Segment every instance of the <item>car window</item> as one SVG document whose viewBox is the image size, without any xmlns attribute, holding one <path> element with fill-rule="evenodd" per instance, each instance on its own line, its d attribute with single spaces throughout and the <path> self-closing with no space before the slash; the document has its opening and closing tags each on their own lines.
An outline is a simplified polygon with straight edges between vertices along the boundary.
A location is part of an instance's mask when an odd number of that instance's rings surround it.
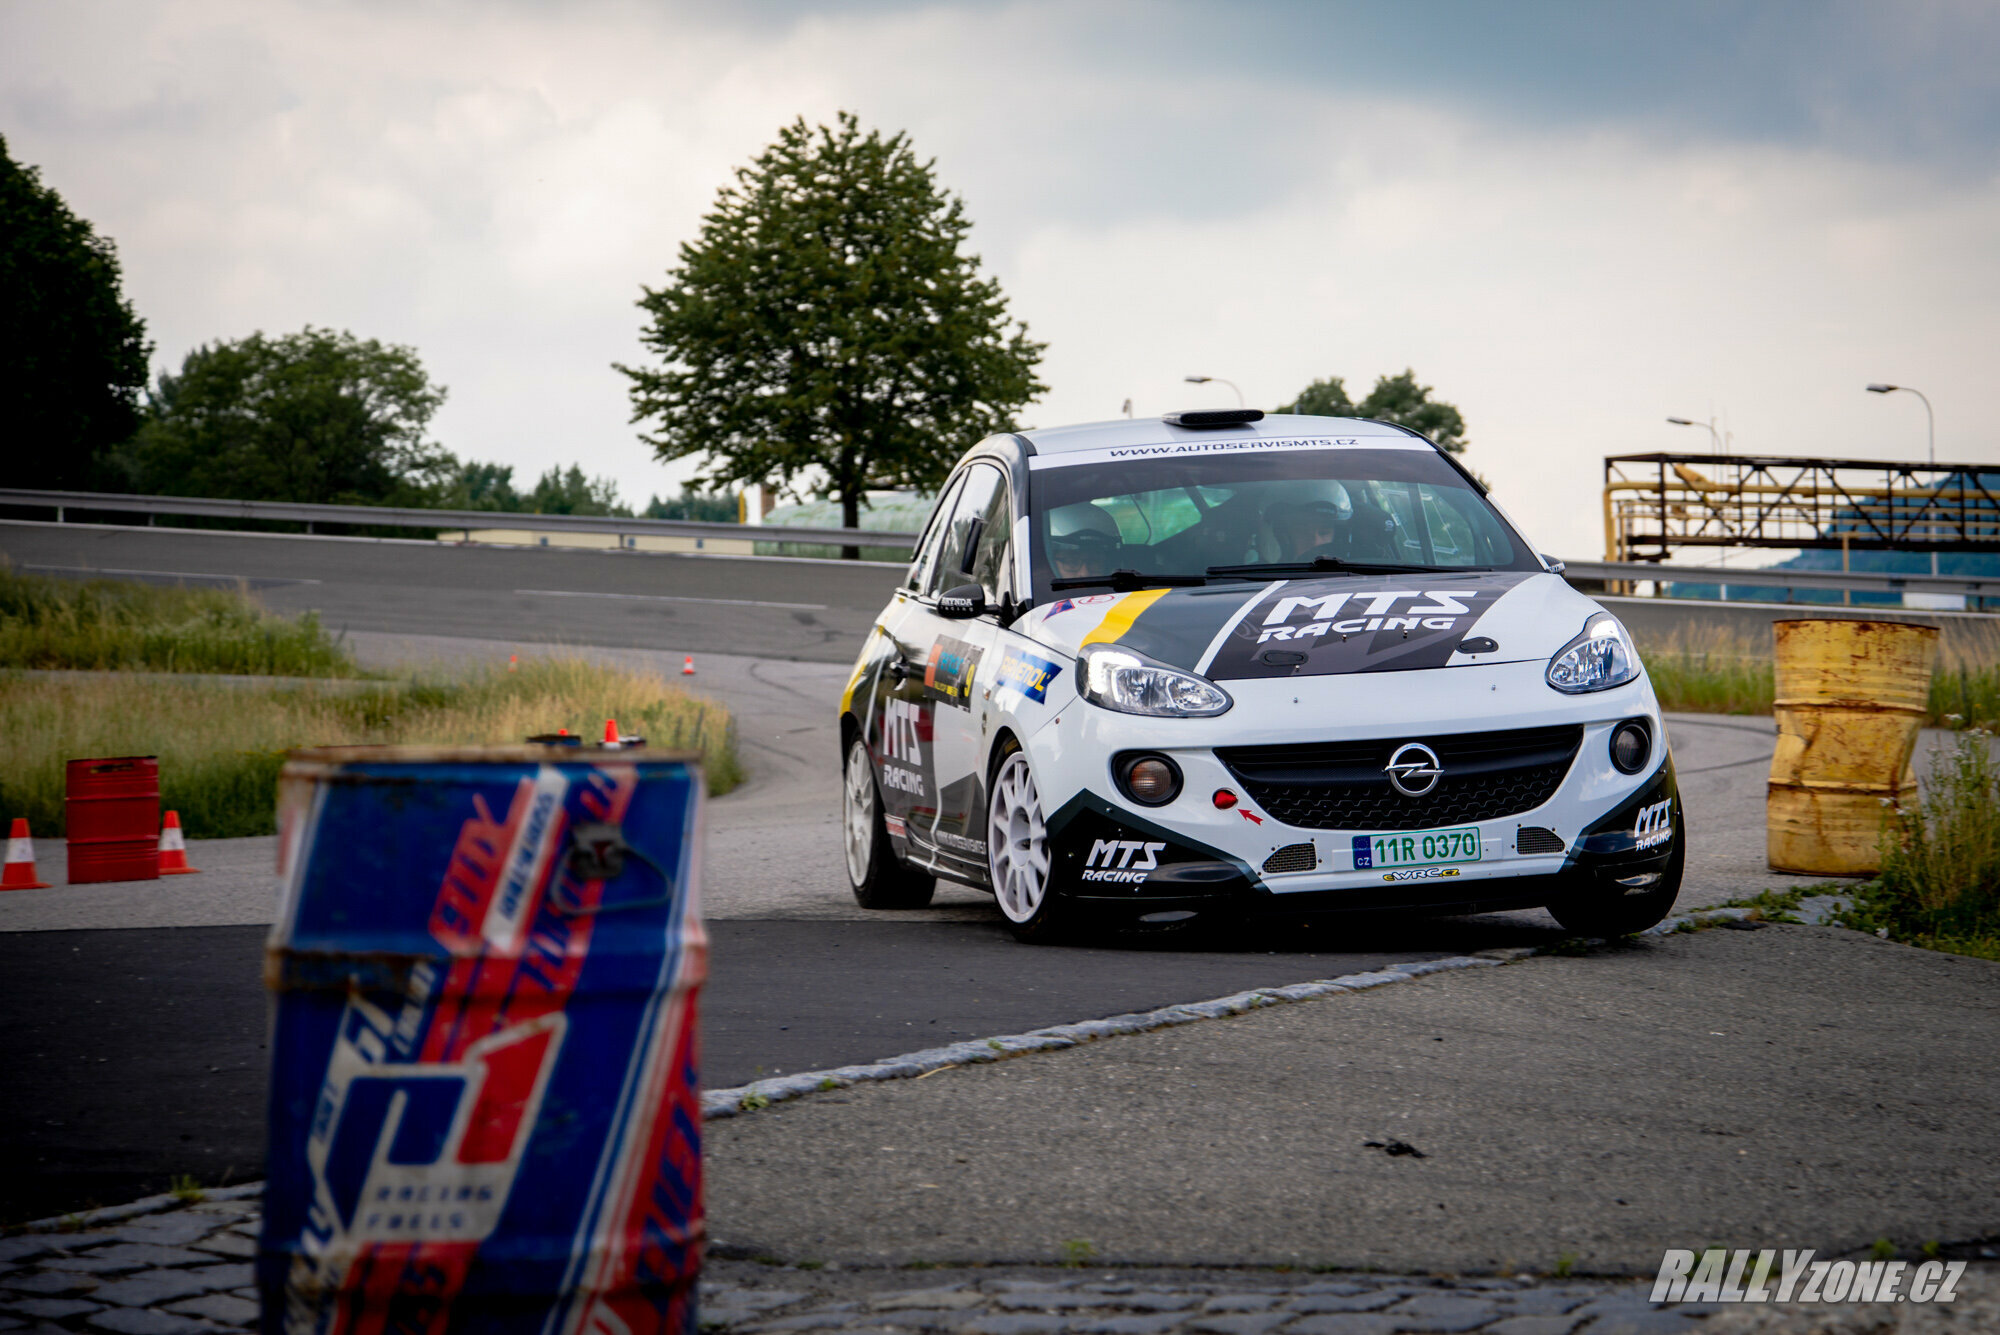
<svg viewBox="0 0 2000 1335">
<path fill-rule="evenodd" d="M 1425 568 L 1540 569 L 1539 562 L 1499 515 L 1442 457 L 1430 450 L 1348 448 L 1251 450 L 1206 456 L 1154 455 L 1115 460 L 1036 460 L 1029 512 L 1036 602 L 1055 596 L 1052 583 L 1128 570 L 1138 575 L 1204 576 L 1211 567 L 1293 566 L 1325 556 L 1353 565 L 1388 564 Z"/>
<path fill-rule="evenodd" d="M 976 547 L 970 566 L 973 580 L 981 586 L 989 605 L 997 603 L 1003 594 L 1011 591 L 1012 583 L 1009 577 L 1013 512 L 1009 490 L 1003 481 L 994 491 L 981 521 Z"/>
<path fill-rule="evenodd" d="M 937 593 L 972 581 L 971 565 L 987 511 L 993 506 L 996 494 L 1004 496 L 1003 480 L 997 469 L 983 464 L 967 469 L 945 526 L 944 540 L 936 564 L 930 572 L 924 592 Z"/>
<path fill-rule="evenodd" d="M 904 586 L 908 589 L 922 591 L 928 587 L 928 581 L 947 533 L 949 517 L 962 483 L 962 478 L 954 481 L 942 494 L 932 513 L 931 522 L 912 562 Z"/>
</svg>

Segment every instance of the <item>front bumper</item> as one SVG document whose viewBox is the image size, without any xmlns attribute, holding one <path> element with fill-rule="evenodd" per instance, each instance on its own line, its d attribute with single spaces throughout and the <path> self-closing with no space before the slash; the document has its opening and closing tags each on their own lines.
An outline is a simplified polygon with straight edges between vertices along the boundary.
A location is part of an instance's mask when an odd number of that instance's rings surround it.
<svg viewBox="0 0 2000 1335">
<path fill-rule="evenodd" d="M 1057 790 L 1072 774 L 1071 796 L 1049 820 L 1050 850 L 1058 883 L 1081 904 L 1143 915 L 1224 905 L 1312 910 L 1467 910 L 1532 906 L 1598 883 L 1606 893 L 1628 893 L 1660 879 L 1681 836 L 1676 779 L 1657 705 L 1645 680 L 1594 696 L 1563 697 L 1545 687 L 1540 664 L 1499 664 L 1482 667 L 1314 680 L 1311 705 L 1287 682 L 1230 683 L 1238 707 L 1217 720 L 1136 720 L 1072 702 L 1083 721 L 1044 762 Z M 1216 745 L 1432 735 L 1580 723 L 1583 739 L 1555 794 L 1533 808 L 1467 824 L 1479 831 L 1479 858 L 1383 868 L 1357 855 L 1356 840 L 1382 832 L 1289 826 L 1251 801 L 1243 785 L 1214 754 Z M 1123 798 L 1109 776 L 1109 756 L 1139 749 L 1171 756 L 1183 773 L 1182 793 L 1165 807 L 1145 807 Z M 1638 776 L 1621 773 L 1609 761 L 1609 734 L 1620 720 L 1645 716 L 1653 721 L 1654 751 Z M 1394 731 L 1321 722 L 1327 715 L 1398 720 Z M 1211 797 L 1220 788 L 1238 794 L 1236 806 L 1217 809 Z"/>
</svg>

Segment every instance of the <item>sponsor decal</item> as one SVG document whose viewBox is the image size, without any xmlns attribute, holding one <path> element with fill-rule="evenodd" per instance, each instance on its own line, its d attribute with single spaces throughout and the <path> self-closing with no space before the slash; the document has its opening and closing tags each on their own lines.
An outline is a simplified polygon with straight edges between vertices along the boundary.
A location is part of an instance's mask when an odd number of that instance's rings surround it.
<svg viewBox="0 0 2000 1335">
<path fill-rule="evenodd" d="M 1031 470 L 1124 460 L 1278 452 L 1358 447 L 1364 443 L 1363 438 L 1316 436 L 1289 438 L 1213 438 L 1034 455 L 1027 461 Z M 1365 438 L 1366 447 L 1377 450 L 1410 450 L 1426 448 L 1421 442 L 1386 436 Z"/>
<path fill-rule="evenodd" d="M 1815 1249 L 1760 1250 L 1711 1248 L 1700 1253 L 1682 1249 L 1665 1250 L 1650 1298 L 1652 1303 L 1673 1302 L 1745 1303 L 1953 1303 L 1956 1298 L 1955 1288 L 1967 1267 L 1966 1261 L 1815 1260 Z"/>
<path fill-rule="evenodd" d="M 906 837 L 906 827 L 903 816 L 885 813 L 883 818 L 886 831 L 893 837 Z"/>
<path fill-rule="evenodd" d="M 1451 630 L 1472 611 L 1463 600 L 1477 598 L 1477 590 L 1388 590 L 1359 594 L 1344 592 L 1318 597 L 1280 597 L 1262 622 L 1256 641 L 1259 645 L 1272 640 L 1306 640 L 1330 633 L 1358 634 L 1382 630 Z M 1300 616 L 1311 618 L 1300 624 Z"/>
<path fill-rule="evenodd" d="M 1288 581 L 1259 595 L 1252 608 L 1216 648 L 1207 674 L 1217 680 L 1443 667 L 1451 663 L 1455 649 L 1499 598 L 1531 575 L 1517 572 L 1469 573 L 1452 576 L 1349 576 Z"/>
<path fill-rule="evenodd" d="M 939 637 L 932 647 L 925 672 L 924 683 L 928 697 L 959 709 L 969 709 L 974 676 L 982 652 L 980 648 L 953 637 Z"/>
<path fill-rule="evenodd" d="M 1167 847 L 1167 843 L 1132 840 L 1099 839 L 1094 841 L 1081 876 L 1084 881 L 1136 884 L 1149 880 L 1148 873 L 1158 868 L 1157 855 Z"/>
<path fill-rule="evenodd" d="M 932 722 L 929 709 L 918 702 L 892 697 L 884 702 L 880 723 L 879 749 L 881 758 L 881 782 L 885 788 L 920 796 L 925 793 L 923 744 L 932 735 Z"/>
<path fill-rule="evenodd" d="M 1654 847 L 1669 840 L 1672 834 L 1671 814 L 1672 798 L 1667 799 L 1641 808 L 1638 812 L 1633 830 L 1636 849 L 1645 849 Z"/>
<path fill-rule="evenodd" d="M 1382 879 L 1386 882 L 1399 882 L 1454 877 L 1459 876 L 1459 868 L 1453 867 L 1432 866 L 1419 868 L 1405 868 L 1384 873 Z"/>
<path fill-rule="evenodd" d="M 1050 606 L 1043 615 L 1044 620 L 1076 608 L 1112 602 L 1123 596 L 1118 594 L 1102 594 L 1061 598 Z"/>
<path fill-rule="evenodd" d="M 1004 651 L 997 673 L 996 685 L 998 690 L 1043 704 L 1049 686 L 1061 671 L 1060 665 L 1010 646 Z"/>
<path fill-rule="evenodd" d="M 987 850 L 986 841 L 968 838 L 948 831 L 939 830 L 933 832 L 934 838 L 940 846 L 960 852 L 984 857 Z"/>
</svg>

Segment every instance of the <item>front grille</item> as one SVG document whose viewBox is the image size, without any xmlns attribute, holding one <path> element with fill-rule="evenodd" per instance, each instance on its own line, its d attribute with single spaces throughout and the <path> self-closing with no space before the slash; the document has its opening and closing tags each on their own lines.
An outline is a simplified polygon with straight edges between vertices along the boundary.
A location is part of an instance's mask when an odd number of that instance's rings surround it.
<svg viewBox="0 0 2000 1335">
<path fill-rule="evenodd" d="M 1509 816 L 1533 809 L 1551 797 L 1567 773 L 1582 739 L 1582 726 L 1571 725 L 1422 738 L 1399 737 L 1365 742 L 1328 742 L 1216 749 L 1217 756 L 1258 805 L 1282 822 L 1296 827 L 1371 832 L 1430 829 Z M 1394 751 L 1407 741 L 1422 741 L 1438 755 L 1442 774 L 1435 787 L 1422 797 L 1406 797 L 1391 786 L 1384 768 Z"/>
<path fill-rule="evenodd" d="M 1317 867 L 1317 858 L 1315 845 L 1309 841 L 1285 846 L 1272 853 L 1262 864 L 1262 869 L 1267 873 L 1284 873 L 1310 871 Z"/>
<path fill-rule="evenodd" d="M 1522 855 L 1556 853 L 1564 851 L 1564 841 L 1551 830 L 1540 827 L 1517 827 L 1516 850 Z"/>
</svg>

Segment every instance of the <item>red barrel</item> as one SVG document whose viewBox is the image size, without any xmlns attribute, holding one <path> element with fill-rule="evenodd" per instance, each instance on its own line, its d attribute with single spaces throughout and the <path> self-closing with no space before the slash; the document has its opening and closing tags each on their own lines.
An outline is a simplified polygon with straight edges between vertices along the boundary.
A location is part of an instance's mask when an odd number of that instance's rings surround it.
<svg viewBox="0 0 2000 1335">
<path fill-rule="evenodd" d="M 77 759 L 67 763 L 66 818 L 69 884 L 157 879 L 160 808 L 157 757 Z"/>
</svg>

